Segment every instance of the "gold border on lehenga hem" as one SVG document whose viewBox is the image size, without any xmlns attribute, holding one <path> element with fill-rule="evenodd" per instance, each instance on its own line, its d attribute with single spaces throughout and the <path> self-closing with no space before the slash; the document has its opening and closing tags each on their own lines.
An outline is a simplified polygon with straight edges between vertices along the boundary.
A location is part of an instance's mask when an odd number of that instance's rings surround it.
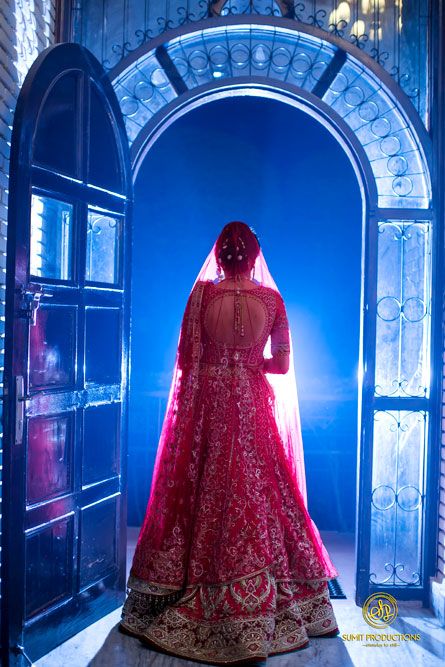
<svg viewBox="0 0 445 667">
<path fill-rule="evenodd" d="M 258 653 L 233 660 L 222 660 L 212 659 L 211 664 L 208 659 L 206 660 L 194 657 L 193 660 L 197 662 L 208 664 L 229 665 L 229 664 L 240 665 L 247 664 L 255 659 L 262 660 L 275 655 L 280 655 L 298 650 L 304 648 L 310 643 L 308 639 L 301 644 L 281 650 L 274 651 L 267 654 L 260 654 Z M 149 646 L 151 645 L 164 651 L 170 655 L 182 658 L 191 658 L 188 654 L 175 652 L 161 645 L 142 634 L 139 634 L 135 632 L 122 621 L 120 624 L 128 634 L 139 639 L 144 642 L 145 640 Z"/>
<path fill-rule="evenodd" d="M 238 618 L 232 617 L 207 622 L 203 619 L 193 619 L 174 606 L 183 603 L 183 599 L 165 609 L 156 617 L 146 616 L 135 598 L 130 594 L 129 599 L 123 610 L 122 626 L 143 641 L 145 640 L 161 650 L 180 657 L 215 664 L 230 664 L 297 650 L 307 644 L 310 637 L 328 634 L 337 629 L 337 624 L 329 597 L 328 589 L 300 601 L 293 599 L 283 608 L 273 613 Z M 323 605 L 321 598 L 326 598 L 329 604 Z M 320 614 L 321 608 L 325 612 Z"/>
<path fill-rule="evenodd" d="M 156 582 L 146 581 L 134 575 L 130 574 L 127 584 L 127 588 L 131 588 L 140 592 L 143 592 L 162 595 L 181 590 L 185 591 L 189 589 L 194 590 L 198 587 L 202 586 L 209 587 L 226 586 L 255 576 L 265 571 L 270 569 L 273 564 L 269 565 L 251 573 L 245 574 L 237 578 L 226 581 L 211 583 L 204 582 L 196 584 L 190 584 L 184 587 L 176 586 L 169 584 Z M 293 582 L 301 584 L 316 584 L 336 579 L 338 576 L 328 576 L 323 578 L 311 579 L 305 579 L 287 578 L 275 579 L 276 583 L 283 582 Z M 164 589 L 158 592 L 158 589 Z"/>
<path fill-rule="evenodd" d="M 215 664 L 230 664 L 297 650 L 305 645 L 311 636 L 320 636 L 338 629 L 327 586 L 321 586 L 318 590 L 315 583 L 313 592 L 306 590 L 298 600 L 298 583 L 294 581 L 296 588 L 284 584 L 293 580 L 281 580 L 281 587 L 277 586 L 270 568 L 263 568 L 266 578 L 272 583 L 278 596 L 278 588 L 282 588 L 279 606 L 267 610 L 254 608 L 262 603 L 261 595 L 257 595 L 257 605 L 244 608 L 241 600 L 240 614 L 226 614 L 225 598 L 221 598 L 221 615 L 211 619 L 205 611 L 194 618 L 194 597 L 201 594 L 199 589 L 204 588 L 204 584 L 193 586 L 193 590 L 158 612 L 151 605 L 154 591 L 161 595 L 160 585 L 151 586 L 143 581 L 146 591 L 131 590 L 122 611 L 122 627 L 142 640 L 165 652 L 185 658 Z M 235 595 L 230 583 L 221 585 L 229 596 Z M 208 597 L 204 596 L 200 601 L 205 605 Z M 212 603 L 210 610 L 212 614 L 216 609 Z M 245 579 L 258 577 L 258 572 Z M 250 601 L 252 591 L 246 589 Z M 172 590 L 164 589 L 166 596 Z M 235 601 L 240 604 L 238 593 Z"/>
</svg>

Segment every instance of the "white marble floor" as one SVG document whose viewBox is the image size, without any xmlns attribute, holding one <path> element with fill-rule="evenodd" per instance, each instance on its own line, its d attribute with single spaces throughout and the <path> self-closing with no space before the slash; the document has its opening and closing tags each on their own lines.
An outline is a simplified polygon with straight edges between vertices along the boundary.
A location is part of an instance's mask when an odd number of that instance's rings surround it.
<svg viewBox="0 0 445 667">
<path fill-rule="evenodd" d="M 269 658 L 266 667 L 353 667 L 437 667 L 445 665 L 445 631 L 431 612 L 417 604 L 400 604 L 398 617 L 391 627 L 392 633 L 420 634 L 420 640 L 400 642 L 394 646 L 367 645 L 366 640 L 352 641 L 342 639 L 343 635 L 370 633 L 371 629 L 363 620 L 361 609 L 354 604 L 354 541 L 351 535 L 332 533 L 322 533 L 323 538 L 334 562 L 341 575 L 339 580 L 347 596 L 347 600 L 334 600 L 333 604 L 342 636 L 329 639 L 312 639 L 308 648 L 297 652 Z M 156 653 L 143 645 L 137 640 L 119 633 L 117 627 L 121 611 L 116 610 L 37 661 L 36 667 L 197 667 L 197 663 Z M 131 562 L 137 532 L 130 530 L 127 562 Z"/>
</svg>

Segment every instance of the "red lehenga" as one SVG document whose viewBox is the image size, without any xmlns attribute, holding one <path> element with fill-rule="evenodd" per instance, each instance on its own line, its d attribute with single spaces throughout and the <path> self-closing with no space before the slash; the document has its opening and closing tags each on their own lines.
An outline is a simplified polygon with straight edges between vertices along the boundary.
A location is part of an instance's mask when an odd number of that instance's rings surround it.
<svg viewBox="0 0 445 667">
<path fill-rule="evenodd" d="M 248 344 L 229 345 L 211 319 L 224 295 L 233 294 L 233 287 L 226 291 L 223 284 L 198 280 L 189 298 L 182 325 L 175 372 L 158 450 L 150 497 L 128 581 L 128 594 L 122 613 L 121 628 L 162 650 L 189 659 L 217 664 L 239 663 L 301 648 L 308 643 L 308 637 L 335 634 L 337 625 L 329 597 L 327 580 L 338 576 L 307 510 L 292 462 L 279 431 L 274 410 L 274 391 L 263 368 L 265 346 L 269 338 L 273 358 L 289 351 L 289 329 L 284 303 L 279 292 L 261 284 L 242 291 L 240 298 L 251 304 L 257 327 L 261 324 L 260 334 Z"/>
</svg>

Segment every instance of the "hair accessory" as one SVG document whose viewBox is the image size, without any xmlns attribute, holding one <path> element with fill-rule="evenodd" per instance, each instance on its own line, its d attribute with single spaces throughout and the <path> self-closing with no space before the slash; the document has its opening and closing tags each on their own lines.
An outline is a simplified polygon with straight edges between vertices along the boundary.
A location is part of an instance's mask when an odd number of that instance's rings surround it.
<svg viewBox="0 0 445 667">
<path fill-rule="evenodd" d="M 259 253 L 259 244 L 256 235 L 250 227 L 244 223 L 235 221 L 228 224 L 224 227 L 215 244 L 215 258 L 220 265 L 222 270 L 227 277 L 226 273 L 234 276 L 240 273 L 245 273 L 252 270 Z"/>
</svg>

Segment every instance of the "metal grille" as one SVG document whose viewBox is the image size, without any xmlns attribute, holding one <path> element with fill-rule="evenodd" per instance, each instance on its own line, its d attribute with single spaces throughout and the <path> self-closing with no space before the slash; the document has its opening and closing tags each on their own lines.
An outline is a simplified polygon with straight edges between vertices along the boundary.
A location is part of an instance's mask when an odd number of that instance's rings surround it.
<svg viewBox="0 0 445 667">
<path fill-rule="evenodd" d="M 123 58 L 143 44 L 169 30 L 213 18 L 222 19 L 239 16 L 264 16 L 273 19 L 286 19 L 285 23 L 302 23 L 316 27 L 353 44 L 385 68 L 410 98 L 424 122 L 428 127 L 428 75 L 427 40 L 428 0 L 300 0 L 180 0 L 176 1 L 166 0 L 105 0 L 99 3 L 94 0 L 86 0 L 75 7 L 75 41 L 79 41 L 93 51 L 106 69 L 112 69 Z"/>
</svg>

